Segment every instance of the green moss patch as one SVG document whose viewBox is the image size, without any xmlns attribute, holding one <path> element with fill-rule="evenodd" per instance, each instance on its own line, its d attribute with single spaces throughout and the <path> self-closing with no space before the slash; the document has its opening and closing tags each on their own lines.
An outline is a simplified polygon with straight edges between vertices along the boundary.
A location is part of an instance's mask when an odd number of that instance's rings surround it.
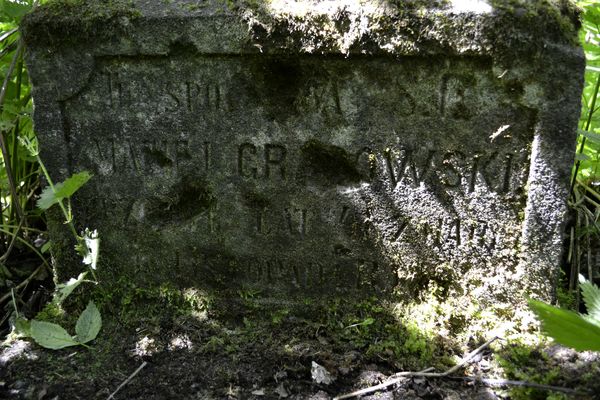
<svg viewBox="0 0 600 400">
<path fill-rule="evenodd" d="M 140 16 L 140 12 L 135 7 L 132 0 L 98 0 L 94 1 L 76 0 L 52 0 L 38 7 L 23 19 L 21 28 L 28 43 L 37 42 L 49 43 L 76 41 L 96 36 L 107 37 L 122 30 L 127 22 Z"/>
</svg>

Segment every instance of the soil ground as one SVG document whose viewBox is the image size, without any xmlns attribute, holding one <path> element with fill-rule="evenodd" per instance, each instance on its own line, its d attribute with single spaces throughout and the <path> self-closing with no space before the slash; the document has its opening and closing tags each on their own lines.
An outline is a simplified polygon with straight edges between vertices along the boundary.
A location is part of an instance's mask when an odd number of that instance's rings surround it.
<svg viewBox="0 0 600 400">
<path fill-rule="evenodd" d="M 60 400 L 65 399 L 106 399 L 144 363 L 143 368 L 115 395 L 114 399 L 300 399 L 325 400 L 344 393 L 378 384 L 407 366 L 422 367 L 407 360 L 399 360 L 388 354 L 369 354 L 355 342 L 330 335 L 327 330 L 287 316 L 277 323 L 261 324 L 246 320 L 235 323 L 184 316 L 158 322 L 139 323 L 136 327 L 119 322 L 118 318 L 105 318 L 103 328 L 91 349 L 72 347 L 56 351 L 44 350 L 31 341 L 14 340 L 0 349 L 0 399 Z M 408 378 L 386 389 L 360 398 L 369 399 L 557 399 L 565 398 L 600 399 L 600 356 L 590 353 L 579 353 L 559 347 L 515 351 L 506 343 L 495 347 L 504 353 L 504 360 L 514 364 L 514 369 L 502 371 L 497 362 L 498 350 L 483 352 L 466 371 L 458 371 L 453 379 Z M 579 394 L 562 395 L 544 390 L 521 388 L 506 390 L 463 381 L 465 374 L 484 377 L 517 379 L 528 376 L 540 383 L 578 390 Z M 311 372 L 314 361 L 331 375 L 332 383 L 318 383 Z"/>
</svg>

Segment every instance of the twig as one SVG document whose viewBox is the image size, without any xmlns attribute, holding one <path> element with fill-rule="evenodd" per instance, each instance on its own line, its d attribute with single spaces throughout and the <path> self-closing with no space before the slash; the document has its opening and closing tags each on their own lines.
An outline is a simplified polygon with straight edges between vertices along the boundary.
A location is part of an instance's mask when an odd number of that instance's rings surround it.
<svg viewBox="0 0 600 400">
<path fill-rule="evenodd" d="M 46 264 L 42 264 L 27 278 L 14 288 L 13 289 L 18 291 L 19 290 L 27 285 L 41 270 L 43 268 L 47 265 Z M 4 303 L 7 299 L 11 297 L 11 293 L 6 294 L 0 298 L 0 304 Z"/>
<path fill-rule="evenodd" d="M 477 383 L 480 383 L 486 386 L 493 387 L 504 387 L 508 386 L 527 387 L 544 390 L 559 392 L 570 394 L 584 394 L 577 390 L 563 387 L 540 384 L 531 382 L 500 379 L 495 379 L 475 377 L 467 376 L 469 377 L 456 377 L 456 379 Z"/>
<path fill-rule="evenodd" d="M 350 398 L 374 392 L 383 389 L 400 382 L 407 377 L 430 377 L 437 378 L 446 377 L 449 375 L 462 368 L 492 343 L 500 338 L 494 337 L 463 358 L 460 363 L 442 373 L 427 372 L 433 369 L 431 368 L 418 372 L 402 372 L 395 374 L 395 378 L 389 380 L 378 385 L 356 391 L 336 397 L 332 400 L 341 400 Z"/>
<path fill-rule="evenodd" d="M 26 240 L 18 236 L 16 236 L 17 240 L 22 243 L 36 254 L 49 269 L 51 267 L 50 266 L 47 261 L 41 253 L 30 243 Z M 0 227 L 0 232 L 10 235 L 14 235 L 13 234 Z"/>
<path fill-rule="evenodd" d="M 142 366 L 138 367 L 116 390 L 106 399 L 109 400 L 114 399 L 114 396 L 138 374 L 147 364 L 146 360 L 140 365 Z"/>
<path fill-rule="evenodd" d="M 339 400 L 346 399 L 359 396 L 381 390 L 386 388 L 397 383 L 406 378 L 418 374 L 426 373 L 434 369 L 432 368 L 428 368 L 418 372 L 402 372 L 395 374 L 393 379 L 389 380 L 378 385 L 363 389 L 362 389 L 333 398 L 333 400 Z"/>
<path fill-rule="evenodd" d="M 25 219 L 21 219 L 17 228 L 12 237 L 11 241 L 7 250 L 0 258 L 0 263 L 2 263 L 7 260 L 12 250 L 23 225 Z"/>
</svg>

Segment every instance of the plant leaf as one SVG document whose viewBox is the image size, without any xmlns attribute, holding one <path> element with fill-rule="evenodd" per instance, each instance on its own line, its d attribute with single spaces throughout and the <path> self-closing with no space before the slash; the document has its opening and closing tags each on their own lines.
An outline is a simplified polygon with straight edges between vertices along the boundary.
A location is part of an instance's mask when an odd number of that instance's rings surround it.
<svg viewBox="0 0 600 400">
<path fill-rule="evenodd" d="M 72 278 L 67 282 L 63 284 L 56 284 L 56 290 L 54 295 L 53 302 L 58 305 L 62 304 L 71 293 L 83 282 L 87 272 L 83 272 L 76 278 Z"/>
<path fill-rule="evenodd" d="M 30 0 L 25 1 L 3 0 L 1 4 L 2 6 L 2 12 L 6 15 L 15 20 L 18 21 L 32 8 L 32 4 Z"/>
<path fill-rule="evenodd" d="M 586 306 L 588 316 L 591 320 L 600 326 L 600 288 L 599 288 L 591 282 L 586 280 L 582 275 L 579 275 L 580 286 L 582 293 L 584 302 Z"/>
<path fill-rule="evenodd" d="M 575 157 L 576 160 L 578 161 L 591 160 L 591 157 L 583 153 L 577 153 Z"/>
<path fill-rule="evenodd" d="M 574 312 L 557 308 L 536 300 L 529 300 L 529 306 L 539 318 L 542 323 L 542 328 L 545 333 L 559 343 L 579 351 L 589 350 L 596 351 L 600 351 L 600 326 L 591 322 Z"/>
<path fill-rule="evenodd" d="M 53 242 L 49 240 L 41 247 L 40 252 L 43 254 L 47 252 L 51 247 L 52 243 Z"/>
<path fill-rule="evenodd" d="M 47 210 L 53 205 L 59 202 L 60 198 L 56 196 L 55 192 L 52 189 L 52 187 L 48 186 L 43 189 L 43 190 L 37 202 L 37 207 L 43 210 Z M 60 184 L 55 185 L 55 190 L 59 190 L 63 183 L 58 183 Z"/>
<path fill-rule="evenodd" d="M 92 176 L 88 171 L 83 171 L 73 175 L 67 179 L 61 184 L 60 189 L 58 185 L 54 188 L 56 189 L 55 196 L 59 198 L 69 198 L 89 180 Z"/>
<path fill-rule="evenodd" d="M 22 318 L 17 318 L 15 321 L 14 325 L 14 329 L 16 333 L 25 337 L 31 337 L 31 322 L 26 319 Z"/>
<path fill-rule="evenodd" d="M 56 324 L 42 321 L 32 320 L 31 323 L 31 336 L 40 346 L 54 350 L 77 345 L 80 344 L 72 338 L 64 328 Z"/>
<path fill-rule="evenodd" d="M 80 316 L 77 322 L 76 327 L 77 340 L 81 343 L 86 343 L 95 339 L 100 331 L 102 324 L 101 314 L 95 304 L 91 300 Z"/>
<path fill-rule="evenodd" d="M 0 120 L 0 130 L 3 131 L 8 131 L 14 129 L 15 125 L 14 122 L 8 120 L 2 119 L 4 120 Z"/>
<path fill-rule="evenodd" d="M 600 144 L 600 135 L 593 132 L 591 132 L 583 130 L 578 130 L 578 132 L 580 135 L 585 137 L 590 141 L 596 144 Z"/>
<path fill-rule="evenodd" d="M 63 199 L 70 197 L 92 177 L 87 170 L 73 175 L 63 182 L 54 185 L 54 190 L 48 185 L 42 192 L 37 202 L 37 206 L 43 210 L 46 210 Z"/>
</svg>

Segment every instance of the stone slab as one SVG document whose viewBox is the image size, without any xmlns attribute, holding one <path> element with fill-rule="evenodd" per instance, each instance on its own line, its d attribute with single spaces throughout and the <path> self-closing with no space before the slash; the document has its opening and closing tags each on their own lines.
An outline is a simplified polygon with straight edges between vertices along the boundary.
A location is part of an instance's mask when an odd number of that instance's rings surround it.
<svg viewBox="0 0 600 400">
<path fill-rule="evenodd" d="M 578 113 L 584 61 L 577 43 L 573 11 L 545 2 L 512 3 L 476 1 L 465 7 L 462 2 L 322 1 L 282 1 L 243 3 L 137 0 L 131 3 L 84 2 L 76 6 L 61 4 L 38 9 L 24 21 L 35 108 L 35 122 L 44 158 L 57 181 L 84 169 L 95 175 L 74 201 L 77 225 L 99 230 L 102 245 L 99 275 L 106 282 L 124 279 L 153 287 L 167 283 L 180 288 L 198 287 L 218 296 L 250 291 L 274 302 L 342 296 L 391 296 L 418 299 L 425 291 L 438 290 L 443 296 L 468 293 L 484 301 L 513 301 L 525 291 L 546 299 L 551 295 L 562 251 L 562 230 Z M 60 222 L 53 220 L 54 255 L 59 273 L 67 279 L 82 266 L 70 253 Z"/>
</svg>

